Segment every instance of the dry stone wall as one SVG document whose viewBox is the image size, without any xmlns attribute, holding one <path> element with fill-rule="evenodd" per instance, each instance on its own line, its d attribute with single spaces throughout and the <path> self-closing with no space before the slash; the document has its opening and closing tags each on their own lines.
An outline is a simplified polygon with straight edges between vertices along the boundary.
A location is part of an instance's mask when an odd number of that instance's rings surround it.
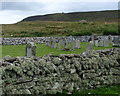
<svg viewBox="0 0 120 96">
<path fill-rule="evenodd" d="M 91 53 L 87 55 L 83 54 L 72 54 L 66 55 L 64 54 L 59 56 L 55 56 L 51 55 L 44 57 L 29 57 L 31 58 L 23 57 L 15 57 L 17 58 L 9 57 L 4 57 L 2 60 L 1 67 L 0 67 L 2 71 L 2 85 L 3 93 L 8 94 L 56 94 L 57 92 L 61 93 L 65 90 L 67 90 L 70 94 L 74 89 L 77 90 L 100 87 L 102 85 L 107 85 L 120 84 L 120 48 L 117 48 L 113 49 L 109 49 L 101 51 L 95 51 L 89 52 Z"/>
<path fill-rule="evenodd" d="M 9 38 L 0 38 L 0 45 L 20 45 L 27 44 L 27 42 L 34 42 L 39 44 L 44 43 L 45 43 L 45 41 L 49 40 L 50 37 L 25 37 L 21 38 L 23 37 L 19 38 L 21 37 L 17 38 L 11 38 L 13 37 Z M 93 37 L 91 36 L 73 36 L 71 37 L 78 40 L 79 40 L 83 42 L 87 42 L 91 40 L 90 39 Z M 72 36 L 67 36 L 65 37 L 52 37 L 56 39 L 56 41 L 57 43 L 60 39 L 65 38 L 69 41 L 69 38 Z M 96 36 L 96 38 L 103 38 L 108 37 L 110 36 Z M 112 39 L 117 36 L 111 36 Z"/>
</svg>

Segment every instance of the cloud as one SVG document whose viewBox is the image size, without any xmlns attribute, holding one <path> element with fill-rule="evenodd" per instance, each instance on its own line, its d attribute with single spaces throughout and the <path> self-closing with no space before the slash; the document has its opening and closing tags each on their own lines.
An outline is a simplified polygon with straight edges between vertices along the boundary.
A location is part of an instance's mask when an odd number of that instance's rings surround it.
<svg viewBox="0 0 120 96">
<path fill-rule="evenodd" d="M 49 0 L 48 2 L 44 2 L 48 0 L 39 0 L 39 2 L 36 0 L 38 2 L 26 2 L 27 1 L 25 0 L 25 2 L 5 2 L 0 3 L 1 5 L 2 3 L 2 8 L 0 10 L 0 24 L 6 24 L 15 23 L 29 16 L 40 15 L 46 14 L 57 13 L 66 12 L 64 13 L 73 12 L 89 11 L 104 10 L 114 10 L 118 9 L 118 3 L 116 2 L 80 2 L 77 0 L 69 0 L 72 2 L 68 2 L 68 0 L 54 0 L 54 3 L 53 0 Z"/>
<path fill-rule="evenodd" d="M 38 7 L 42 7 L 41 8 L 45 6 L 41 3 L 38 4 L 37 2 L 2 2 L 2 9 L 0 10 L 16 10 L 25 11 L 23 10 L 28 11 L 29 11 L 33 10 Z"/>
<path fill-rule="evenodd" d="M 0 1 L 9 2 L 40 2 L 44 3 L 55 2 L 53 3 L 58 2 L 83 2 L 83 0 L 2 0 Z M 84 2 L 119 2 L 119 0 L 84 0 Z"/>
</svg>

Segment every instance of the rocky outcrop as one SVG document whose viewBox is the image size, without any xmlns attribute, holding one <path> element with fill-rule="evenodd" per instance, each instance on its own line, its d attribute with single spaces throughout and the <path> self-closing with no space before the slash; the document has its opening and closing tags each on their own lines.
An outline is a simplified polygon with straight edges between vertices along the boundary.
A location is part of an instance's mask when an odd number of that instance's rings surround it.
<svg viewBox="0 0 120 96">
<path fill-rule="evenodd" d="M 120 48 L 115 48 L 117 49 L 112 49 L 97 51 L 89 52 L 91 53 L 87 55 L 81 54 L 73 54 L 65 55 L 65 54 L 58 56 L 54 56 L 50 55 L 45 57 L 33 57 L 29 58 L 25 57 L 15 57 L 17 58 L 9 57 L 3 57 L 1 65 L 0 70 L 2 70 L 2 83 L 3 93 L 8 94 L 56 94 L 57 92 L 61 93 L 65 90 L 69 91 L 67 92 L 72 92 L 74 89 L 77 90 L 92 88 L 94 88 L 98 87 L 102 85 L 107 85 L 120 84 Z"/>
</svg>

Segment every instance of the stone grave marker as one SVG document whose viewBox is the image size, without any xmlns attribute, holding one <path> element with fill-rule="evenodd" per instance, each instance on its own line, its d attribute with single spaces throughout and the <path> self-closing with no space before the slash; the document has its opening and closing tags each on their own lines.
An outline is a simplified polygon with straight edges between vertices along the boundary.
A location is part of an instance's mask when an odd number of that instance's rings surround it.
<svg viewBox="0 0 120 96">
<path fill-rule="evenodd" d="M 109 43 L 112 43 L 112 36 L 110 34 L 108 37 Z"/>
<path fill-rule="evenodd" d="M 75 44 L 76 46 L 75 42 L 75 39 L 73 38 L 71 42 L 71 49 L 74 50 L 75 50 Z"/>
<path fill-rule="evenodd" d="M 91 43 L 87 45 L 86 49 L 86 53 L 89 54 L 93 49 L 93 45 Z"/>
<path fill-rule="evenodd" d="M 114 47 L 120 47 L 120 37 L 114 37 L 113 43 L 114 41 L 113 46 Z"/>
<path fill-rule="evenodd" d="M 103 40 L 100 40 L 99 42 L 99 46 L 102 47 L 104 46 L 104 44 Z"/>
<path fill-rule="evenodd" d="M 56 48 L 56 41 L 54 37 L 52 40 L 52 48 Z"/>
<path fill-rule="evenodd" d="M 95 40 L 95 46 L 98 47 L 99 45 L 98 40 Z"/>
<path fill-rule="evenodd" d="M 36 44 L 35 46 L 34 42 L 28 42 L 26 46 L 26 56 L 29 57 L 36 56 Z"/>
<path fill-rule="evenodd" d="M 80 49 L 80 40 L 76 40 L 76 49 Z"/>
<path fill-rule="evenodd" d="M 107 39 L 105 36 L 104 41 L 104 47 L 108 47 L 109 45 L 108 37 Z"/>
<path fill-rule="evenodd" d="M 67 49 L 68 47 L 68 42 L 66 38 L 64 40 L 64 48 Z"/>
</svg>

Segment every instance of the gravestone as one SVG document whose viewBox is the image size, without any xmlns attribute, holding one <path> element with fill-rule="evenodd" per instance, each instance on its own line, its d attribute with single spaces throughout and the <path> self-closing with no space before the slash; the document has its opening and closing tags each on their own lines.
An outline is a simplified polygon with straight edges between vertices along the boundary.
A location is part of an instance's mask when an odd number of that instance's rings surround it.
<svg viewBox="0 0 120 96">
<path fill-rule="evenodd" d="M 99 45 L 98 44 L 98 40 L 95 40 L 95 46 L 98 47 Z"/>
<path fill-rule="evenodd" d="M 74 50 L 75 50 L 75 39 L 73 38 L 71 42 L 71 49 Z"/>
<path fill-rule="evenodd" d="M 56 41 L 54 37 L 52 40 L 52 48 L 56 48 Z"/>
<path fill-rule="evenodd" d="M 93 41 L 93 46 L 94 44 L 95 36 L 93 34 L 91 37 L 91 41 Z"/>
<path fill-rule="evenodd" d="M 104 46 L 104 44 L 103 40 L 100 40 L 99 42 L 99 46 L 102 47 Z"/>
<path fill-rule="evenodd" d="M 61 50 L 62 42 L 60 39 L 58 42 L 58 50 Z"/>
<path fill-rule="evenodd" d="M 35 46 L 34 42 L 28 42 L 26 46 L 26 56 L 29 57 L 36 56 L 36 44 Z"/>
<path fill-rule="evenodd" d="M 113 41 L 114 43 L 113 42 L 113 47 L 120 47 L 120 37 L 115 37 Z"/>
<path fill-rule="evenodd" d="M 64 40 L 64 48 L 67 49 L 68 47 L 68 42 L 66 38 Z"/>
<path fill-rule="evenodd" d="M 108 37 L 107 39 L 105 36 L 104 41 L 104 47 L 108 47 L 109 45 Z"/>
<path fill-rule="evenodd" d="M 87 55 L 90 54 L 90 53 L 93 49 L 93 45 L 91 43 L 87 45 L 86 49 L 86 53 Z"/>
<path fill-rule="evenodd" d="M 76 40 L 76 49 L 80 49 L 80 40 Z"/>
<path fill-rule="evenodd" d="M 112 43 L 112 36 L 110 34 L 108 37 L 109 43 Z"/>
</svg>

